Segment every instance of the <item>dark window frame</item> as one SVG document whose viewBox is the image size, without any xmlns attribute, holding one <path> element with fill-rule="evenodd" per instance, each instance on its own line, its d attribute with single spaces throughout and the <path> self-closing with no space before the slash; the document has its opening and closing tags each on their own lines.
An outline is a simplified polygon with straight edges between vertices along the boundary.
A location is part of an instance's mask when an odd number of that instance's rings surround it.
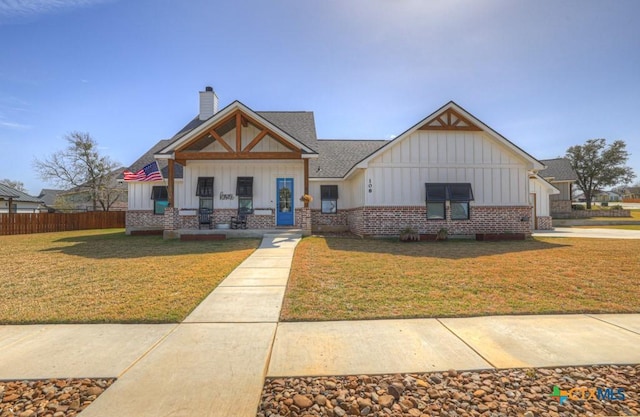
<svg viewBox="0 0 640 417">
<path fill-rule="evenodd" d="M 241 197 L 253 197 L 253 177 L 237 177 L 236 196 Z"/>
<path fill-rule="evenodd" d="M 195 193 L 195 195 L 199 197 L 199 210 L 204 209 L 209 209 L 212 213 L 214 207 L 213 203 L 214 197 L 214 193 L 215 177 L 198 177 Z"/>
<path fill-rule="evenodd" d="M 246 214 L 252 214 L 254 210 L 253 197 L 253 177 L 237 177 L 236 191 L 236 195 L 238 198 L 238 211 L 242 211 Z"/>
<path fill-rule="evenodd" d="M 201 197 L 209 198 L 213 198 L 214 194 L 214 177 L 198 177 L 195 195 Z"/>
<path fill-rule="evenodd" d="M 339 194 L 338 193 L 338 185 L 320 185 L 321 201 L 321 214 L 338 214 L 338 205 L 337 203 Z M 331 204 L 330 209 L 325 209 L 325 203 Z"/>
<path fill-rule="evenodd" d="M 153 207 L 153 215 L 164 215 L 165 210 L 168 205 L 168 186 L 152 186 L 151 194 L 151 198 L 154 202 Z"/>
<path fill-rule="evenodd" d="M 446 201 L 449 201 L 449 206 L 450 210 L 449 217 L 450 220 L 470 220 L 470 201 L 474 200 L 472 188 L 470 183 L 425 183 L 427 216 L 427 220 L 447 220 L 446 209 Z M 432 217 L 429 212 L 429 205 L 435 206 L 437 204 L 442 204 L 442 208 L 443 216 Z M 463 205 L 463 210 L 465 217 L 460 216 L 454 217 L 453 204 L 458 205 Z M 460 212 L 456 208 L 455 213 Z"/>
</svg>

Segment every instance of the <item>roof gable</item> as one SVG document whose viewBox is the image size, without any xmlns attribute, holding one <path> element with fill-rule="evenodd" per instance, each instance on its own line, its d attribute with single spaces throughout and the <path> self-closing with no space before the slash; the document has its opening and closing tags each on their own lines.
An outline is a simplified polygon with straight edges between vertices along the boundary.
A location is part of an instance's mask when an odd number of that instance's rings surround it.
<svg viewBox="0 0 640 417">
<path fill-rule="evenodd" d="M 192 145 L 196 148 L 203 145 L 196 142 L 205 140 L 215 141 L 222 145 L 227 151 L 231 152 L 233 147 L 222 138 L 226 133 L 237 126 L 236 120 L 241 120 L 243 126 L 250 123 L 262 129 L 261 136 L 250 143 L 243 151 L 248 151 L 267 135 L 279 142 L 284 146 L 292 150 L 298 150 L 304 154 L 315 155 L 316 151 L 264 117 L 250 109 L 239 101 L 235 101 L 205 121 L 189 130 L 185 127 L 180 133 L 185 132 L 171 141 L 168 145 L 156 153 L 155 157 L 165 158 L 177 151 L 185 150 Z M 235 152 L 240 152 L 239 144 L 235 144 Z M 193 120 L 190 124 L 197 125 Z M 211 139 L 206 138 L 211 135 Z"/>
<path fill-rule="evenodd" d="M 451 100 L 446 104 L 404 132 L 400 135 L 366 157 L 355 165 L 345 176 L 349 175 L 357 168 L 366 168 L 367 164 L 374 158 L 385 152 L 395 145 L 406 139 L 418 130 L 450 130 L 480 131 L 485 133 L 492 138 L 512 151 L 528 164 L 528 168 L 534 170 L 539 170 L 545 168 L 542 163 L 488 126 Z"/>
</svg>

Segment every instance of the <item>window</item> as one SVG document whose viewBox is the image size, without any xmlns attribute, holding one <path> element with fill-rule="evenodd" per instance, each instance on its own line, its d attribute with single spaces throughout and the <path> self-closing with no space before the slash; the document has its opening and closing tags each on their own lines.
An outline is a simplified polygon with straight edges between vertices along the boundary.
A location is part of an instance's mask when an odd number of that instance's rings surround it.
<svg viewBox="0 0 640 417">
<path fill-rule="evenodd" d="M 154 214 L 163 215 L 167 206 L 168 208 L 168 191 L 166 186 L 153 186 L 152 188 L 151 199 L 154 200 Z"/>
<path fill-rule="evenodd" d="M 199 208 L 201 209 L 205 208 L 213 211 L 214 180 L 214 177 L 198 177 L 197 185 L 196 190 L 196 196 L 200 196 L 199 203 Z"/>
<path fill-rule="evenodd" d="M 473 195 L 471 185 L 467 183 L 448 184 L 451 214 L 450 215 L 452 220 L 469 220 L 469 201 L 473 200 Z"/>
<path fill-rule="evenodd" d="M 238 177 L 237 180 L 236 194 L 238 198 L 238 210 L 245 213 L 253 213 L 253 177 Z"/>
<path fill-rule="evenodd" d="M 470 201 L 474 200 L 471 184 L 467 183 L 426 183 L 426 193 L 427 219 L 446 219 L 445 201 L 450 200 L 450 214 L 451 220 L 468 220 L 470 217 Z"/>
<path fill-rule="evenodd" d="M 321 213 L 326 214 L 337 214 L 338 185 L 320 185 L 321 193 Z"/>
<path fill-rule="evenodd" d="M 214 177 L 198 177 L 196 192 L 196 196 L 203 197 L 213 197 L 214 183 Z"/>
<path fill-rule="evenodd" d="M 445 209 L 445 202 L 447 198 L 447 185 L 439 183 L 426 183 L 426 195 L 427 217 L 428 220 L 444 220 L 446 212 Z"/>
</svg>

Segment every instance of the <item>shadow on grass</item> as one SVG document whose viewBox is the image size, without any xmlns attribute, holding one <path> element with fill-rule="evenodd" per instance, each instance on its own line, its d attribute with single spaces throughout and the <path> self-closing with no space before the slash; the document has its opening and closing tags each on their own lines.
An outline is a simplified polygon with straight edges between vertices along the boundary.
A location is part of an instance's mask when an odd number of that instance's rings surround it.
<svg viewBox="0 0 640 417">
<path fill-rule="evenodd" d="M 482 257 L 506 254 L 517 252 L 523 252 L 554 249 L 573 246 L 571 243 L 560 243 L 562 239 L 556 238 L 553 243 L 536 239 L 529 239 L 521 241 L 505 241 L 483 242 L 472 240 L 458 240 L 454 239 L 442 241 L 401 242 L 396 239 L 354 239 L 334 237 L 324 238 L 329 249 L 337 251 L 345 251 L 388 254 L 402 256 L 427 257 L 454 259 L 460 259 Z"/>
<path fill-rule="evenodd" d="M 239 250 L 254 249 L 259 246 L 260 239 L 233 239 L 221 241 L 195 241 L 165 240 L 160 236 L 130 236 L 121 231 L 112 233 L 78 235 L 58 239 L 52 242 L 53 247 L 41 250 L 44 252 L 58 252 L 70 255 L 96 259 L 107 259 L 118 258 L 122 259 L 139 258 L 154 256 L 171 256 L 231 252 Z M 56 246 L 58 242 L 66 245 Z"/>
</svg>

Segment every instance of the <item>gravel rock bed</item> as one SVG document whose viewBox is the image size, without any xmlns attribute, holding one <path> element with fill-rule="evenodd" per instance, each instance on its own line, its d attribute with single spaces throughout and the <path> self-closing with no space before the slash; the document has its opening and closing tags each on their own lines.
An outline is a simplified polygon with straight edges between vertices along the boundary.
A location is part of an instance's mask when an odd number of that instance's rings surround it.
<svg viewBox="0 0 640 417">
<path fill-rule="evenodd" d="M 52 379 L 46 380 L 0 381 L 0 417 L 74 417 L 89 405 L 106 389 L 113 383 L 115 379 Z"/>
<path fill-rule="evenodd" d="M 413 417 L 436 416 L 515 416 L 530 417 L 547 416 L 551 417 L 598 416 L 640 416 L 640 365 L 620 366 L 570 367 L 551 369 L 532 368 L 526 369 L 491 370 L 474 372 L 458 372 L 454 370 L 433 373 L 328 377 L 274 378 L 266 379 L 257 413 L 257 417 L 296 416 L 306 417 L 317 416 L 339 417 L 348 416 L 402 416 Z M 624 400 L 600 400 L 596 398 L 577 400 L 583 386 L 589 397 L 589 388 L 612 388 L 616 394 L 618 388 L 624 389 Z M 552 397 L 554 384 L 564 391 L 576 388 L 574 399 L 568 399 L 561 405 L 557 397 Z"/>
</svg>

